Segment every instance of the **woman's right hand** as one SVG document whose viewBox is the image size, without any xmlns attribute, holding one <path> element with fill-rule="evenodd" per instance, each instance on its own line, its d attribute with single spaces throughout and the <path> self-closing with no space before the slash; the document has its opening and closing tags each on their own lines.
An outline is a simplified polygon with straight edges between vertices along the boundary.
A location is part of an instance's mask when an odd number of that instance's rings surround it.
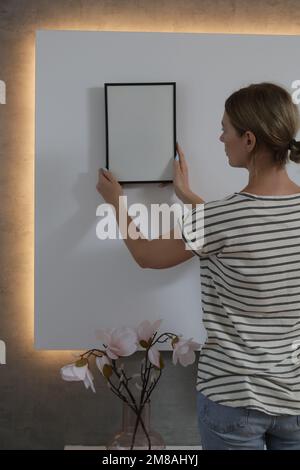
<svg viewBox="0 0 300 470">
<path fill-rule="evenodd" d="M 185 195 L 190 192 L 188 173 L 188 168 L 182 148 L 176 142 L 176 148 L 179 159 L 178 160 L 174 159 L 173 166 L 174 173 L 173 182 L 176 195 L 180 199 L 184 199 Z"/>
</svg>

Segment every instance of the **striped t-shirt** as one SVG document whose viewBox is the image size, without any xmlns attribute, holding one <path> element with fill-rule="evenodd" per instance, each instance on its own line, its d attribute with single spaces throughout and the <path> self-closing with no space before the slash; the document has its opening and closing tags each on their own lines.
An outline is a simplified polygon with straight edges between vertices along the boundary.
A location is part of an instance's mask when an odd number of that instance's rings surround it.
<svg viewBox="0 0 300 470">
<path fill-rule="evenodd" d="M 242 406 L 259 410 L 272 415 L 300 415 L 300 194 L 273 196 L 259 196 L 244 192 L 231 194 L 223 199 L 199 204 L 180 220 L 182 235 L 188 249 L 193 248 L 194 254 L 200 257 L 203 321 L 208 337 L 199 354 L 196 389 L 215 402 L 234 407 Z"/>
</svg>

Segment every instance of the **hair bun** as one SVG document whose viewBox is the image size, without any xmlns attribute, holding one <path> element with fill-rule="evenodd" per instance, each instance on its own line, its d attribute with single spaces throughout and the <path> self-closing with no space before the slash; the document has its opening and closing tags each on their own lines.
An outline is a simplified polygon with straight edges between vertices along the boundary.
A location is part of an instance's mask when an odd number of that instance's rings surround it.
<svg viewBox="0 0 300 470">
<path fill-rule="evenodd" d="M 289 145 L 290 153 L 290 160 L 295 162 L 296 163 L 300 163 L 300 141 L 296 141 L 295 139 L 292 139 Z"/>
<path fill-rule="evenodd" d="M 294 139 L 292 139 L 289 143 L 288 148 L 291 149 L 293 149 L 291 148 L 297 144 L 297 141 Z"/>
</svg>

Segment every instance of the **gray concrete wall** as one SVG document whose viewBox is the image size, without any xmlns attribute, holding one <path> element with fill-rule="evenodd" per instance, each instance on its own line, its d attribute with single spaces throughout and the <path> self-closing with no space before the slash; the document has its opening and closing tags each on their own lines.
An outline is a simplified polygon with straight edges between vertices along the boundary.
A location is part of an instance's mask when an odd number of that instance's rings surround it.
<svg viewBox="0 0 300 470">
<path fill-rule="evenodd" d="M 121 424 L 121 401 L 108 389 L 101 376 L 96 374 L 97 395 L 85 390 L 83 384 L 62 382 L 59 374 L 60 366 L 72 361 L 71 352 L 51 351 L 35 351 L 33 347 L 33 250 L 34 144 L 34 30 L 39 29 L 64 29 L 181 32 L 205 32 L 271 34 L 300 34 L 300 13 L 298 0 L 251 0 L 142 0 L 115 0 L 0 0 L 0 79 L 7 83 L 7 103 L 0 106 L 0 335 L 7 348 L 7 365 L 0 365 L 0 449 L 60 449 L 66 444 L 104 445 Z M 152 424 L 164 437 L 168 445 L 197 445 L 200 441 L 197 427 L 195 382 L 198 354 L 195 363 L 190 367 L 173 366 L 170 352 L 163 352 L 166 367 L 152 400 Z M 129 363 L 133 371 L 138 368 L 142 353 L 136 353 Z"/>
</svg>

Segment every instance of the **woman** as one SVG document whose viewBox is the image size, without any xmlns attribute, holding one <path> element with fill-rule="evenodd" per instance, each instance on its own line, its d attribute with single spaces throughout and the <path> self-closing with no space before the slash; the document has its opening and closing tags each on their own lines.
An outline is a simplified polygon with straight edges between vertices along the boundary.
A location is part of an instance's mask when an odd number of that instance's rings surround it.
<svg viewBox="0 0 300 470">
<path fill-rule="evenodd" d="M 207 333 L 207 339 L 199 354 L 197 389 L 198 422 L 203 449 L 284 449 L 300 449 L 300 357 L 296 353 L 300 345 L 300 252 L 299 246 L 300 228 L 300 187 L 289 178 L 285 167 L 288 160 L 300 163 L 300 143 L 294 140 L 300 125 L 299 111 L 286 90 L 271 82 L 250 85 L 235 92 L 226 101 L 222 123 L 223 129 L 220 139 L 224 144 L 229 163 L 233 167 L 246 168 L 250 174 L 247 187 L 220 200 L 205 202 L 189 189 L 188 170 L 182 149 L 177 145 L 179 161 L 174 161 L 174 186 L 177 196 L 185 203 L 192 204 L 194 208 L 182 222 L 182 239 L 173 238 L 174 230 L 170 231 L 170 237 L 150 240 L 141 238 L 135 240 L 127 237 L 124 241 L 138 264 L 143 268 L 162 269 L 177 265 L 196 255 L 200 258 L 203 318 Z M 97 189 L 107 202 L 114 204 L 119 222 L 118 197 L 124 192 L 110 171 L 100 171 Z M 198 221 L 204 214 L 204 230 L 200 239 L 191 221 Z M 127 215 L 128 224 L 133 221 Z M 199 244 L 195 249 L 195 238 Z"/>
</svg>

